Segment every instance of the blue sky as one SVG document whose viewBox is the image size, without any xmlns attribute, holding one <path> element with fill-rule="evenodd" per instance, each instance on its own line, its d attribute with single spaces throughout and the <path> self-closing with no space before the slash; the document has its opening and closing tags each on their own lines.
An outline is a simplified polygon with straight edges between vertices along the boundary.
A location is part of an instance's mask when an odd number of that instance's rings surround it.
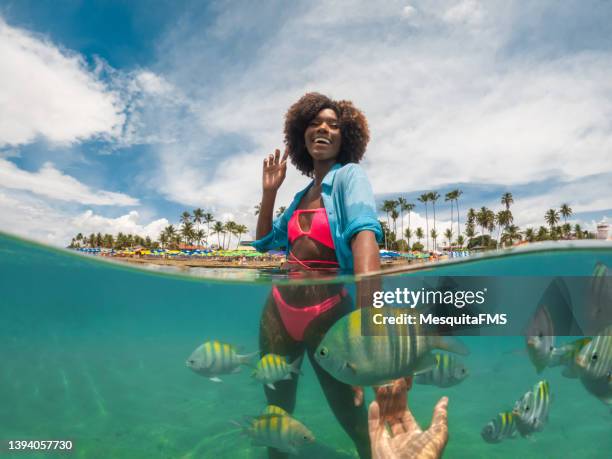
<svg viewBox="0 0 612 459">
<path fill-rule="evenodd" d="M 262 2 L 128 1 L 0 1 L 0 101 L 0 229 L 62 246 L 77 232 L 136 232 L 156 236 L 164 225 L 177 222 L 181 210 L 203 207 L 220 219 L 232 219 L 254 228 L 252 209 L 259 199 L 261 157 L 282 145 L 283 117 L 288 107 L 306 91 L 317 90 L 338 99 L 350 99 L 368 115 L 372 136 L 364 164 L 379 200 L 402 195 L 413 201 L 423 191 L 462 188 L 461 209 L 484 206 L 500 209 L 499 197 L 506 191 L 513 192 L 515 223 L 523 228 L 543 224 L 543 212 L 566 201 L 576 212 L 571 221 L 592 229 L 597 221 L 612 216 L 612 36 L 612 3 L 604 1 L 480 2 L 473 0 L 437 1 Z M 276 205 L 285 205 L 306 180 L 291 168 Z M 424 210 L 418 205 L 411 217 L 412 226 L 424 226 Z M 446 205 L 440 201 L 438 215 L 442 230 L 450 216 Z"/>
</svg>

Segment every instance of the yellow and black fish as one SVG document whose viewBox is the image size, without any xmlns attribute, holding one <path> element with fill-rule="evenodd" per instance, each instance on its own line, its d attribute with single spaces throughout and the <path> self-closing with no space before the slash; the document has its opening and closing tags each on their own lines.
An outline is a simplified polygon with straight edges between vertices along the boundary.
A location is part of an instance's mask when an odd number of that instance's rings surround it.
<svg viewBox="0 0 612 459">
<path fill-rule="evenodd" d="M 500 413 L 482 428 L 481 435 L 484 440 L 489 443 L 498 443 L 507 438 L 512 438 L 516 436 L 516 425 L 515 418 L 512 412 L 509 411 Z"/>
<path fill-rule="evenodd" d="M 550 404 L 550 391 L 548 381 L 542 380 L 535 384 L 532 390 L 525 393 L 522 398 L 517 401 L 512 412 L 516 423 L 516 427 L 519 433 L 523 436 L 528 436 L 543 429 L 545 423 L 548 419 Z"/>
<path fill-rule="evenodd" d="M 444 388 L 450 387 L 461 383 L 469 374 L 468 370 L 462 360 L 457 356 L 446 354 L 434 353 L 435 365 L 434 367 L 415 376 L 414 383 L 425 385 L 431 385 Z"/>
<path fill-rule="evenodd" d="M 186 366 L 196 373 L 204 376 L 215 382 L 221 382 L 220 375 L 236 373 L 240 371 L 240 365 L 249 363 L 250 359 L 255 356 L 257 352 L 245 355 L 238 355 L 234 346 L 214 340 L 206 342 L 194 350 L 186 362 Z"/>
<path fill-rule="evenodd" d="M 315 442 L 315 438 L 311 431 L 299 421 L 287 414 L 271 413 L 266 413 L 248 420 L 244 424 L 234 423 L 243 428 L 243 432 L 252 439 L 252 446 L 263 446 L 275 448 L 281 451 L 296 455 L 299 454 L 301 447 L 306 444 Z"/>
<path fill-rule="evenodd" d="M 274 383 L 283 380 L 290 380 L 293 374 L 300 374 L 300 368 L 302 357 L 297 358 L 294 362 L 288 363 L 285 357 L 270 353 L 265 355 L 261 358 L 252 374 L 252 377 L 261 382 L 270 388 L 275 389 Z"/>
</svg>

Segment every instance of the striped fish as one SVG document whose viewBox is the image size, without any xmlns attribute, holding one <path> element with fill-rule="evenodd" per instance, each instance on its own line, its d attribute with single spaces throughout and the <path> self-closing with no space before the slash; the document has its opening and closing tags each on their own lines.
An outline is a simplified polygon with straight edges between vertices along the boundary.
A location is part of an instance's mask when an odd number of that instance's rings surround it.
<svg viewBox="0 0 612 459">
<path fill-rule="evenodd" d="M 587 337 L 584 337 L 571 342 L 564 344 L 553 350 L 549 364 L 550 367 L 558 366 L 562 366 L 566 367 L 562 370 L 562 375 L 568 378 L 577 378 L 579 375 L 579 369 L 575 362 L 577 356 L 584 346 L 593 340 Z"/>
<path fill-rule="evenodd" d="M 555 333 L 553 322 L 549 311 L 546 305 L 541 304 L 534 315 L 528 327 L 526 335 L 526 343 L 528 356 L 535 367 L 538 373 L 542 372 L 550 363 L 551 356 L 554 349 L 555 343 L 554 337 Z"/>
<path fill-rule="evenodd" d="M 609 304 L 612 304 L 612 274 L 605 264 L 598 262 L 595 267 L 592 275 L 587 294 L 586 311 L 586 318 L 591 326 L 590 328 L 595 328 L 603 324 L 608 324 L 612 323 L 612 309 Z"/>
<path fill-rule="evenodd" d="M 581 381 L 587 390 L 607 405 L 612 405 L 612 326 L 608 326 L 601 336 L 596 336 L 587 344 L 582 348 L 576 357 L 575 362 L 577 366 Z"/>
<path fill-rule="evenodd" d="M 543 429 L 544 425 L 548 418 L 550 403 L 550 393 L 548 381 L 542 380 L 535 384 L 533 389 L 524 394 L 522 398 L 517 401 L 512 412 L 514 416 L 518 432 L 524 437 Z"/>
<path fill-rule="evenodd" d="M 379 310 L 355 310 L 341 318 L 329 330 L 315 352 L 315 358 L 319 365 L 340 381 L 355 386 L 386 384 L 395 379 L 433 368 L 435 364 L 435 358 L 431 353 L 431 349 L 440 349 L 464 355 L 470 353 L 463 344 L 452 338 L 426 335 L 419 326 L 389 326 L 375 327 L 376 336 L 365 336 L 362 332 L 362 313 L 367 326 L 373 323 L 371 314 L 377 314 Z M 398 310 L 398 314 L 406 310 Z"/>
<path fill-rule="evenodd" d="M 290 416 L 290 415 L 287 411 L 280 407 L 275 405 L 269 405 L 262 411 L 262 415 L 270 414 L 285 415 Z"/>
<path fill-rule="evenodd" d="M 431 370 L 416 375 L 414 379 L 414 383 L 425 385 L 431 385 L 444 388 L 450 387 L 459 384 L 467 377 L 469 373 L 462 360 L 458 357 L 447 354 L 434 353 L 435 365 Z"/>
<path fill-rule="evenodd" d="M 497 416 L 484 426 L 481 432 L 481 435 L 484 440 L 489 443 L 498 443 L 507 438 L 512 438 L 516 436 L 516 424 L 514 414 L 508 411 L 499 413 Z"/>
<path fill-rule="evenodd" d="M 311 431 L 300 422 L 288 415 L 272 413 L 266 413 L 249 420 L 243 425 L 235 423 L 243 428 L 243 432 L 252 439 L 252 446 L 264 446 L 278 449 L 279 451 L 297 455 L 304 444 L 313 443 L 315 438 Z"/>
<path fill-rule="evenodd" d="M 270 388 L 275 389 L 274 383 L 283 380 L 290 380 L 292 373 L 301 375 L 300 368 L 302 357 L 300 357 L 290 364 L 287 361 L 285 357 L 270 353 L 265 355 L 261 358 L 252 374 L 252 377 L 261 382 Z"/>
<path fill-rule="evenodd" d="M 240 371 L 240 365 L 249 363 L 249 360 L 257 354 L 257 352 L 246 355 L 241 355 L 237 354 L 236 350 L 232 345 L 220 342 L 215 340 L 206 342 L 194 350 L 186 362 L 186 366 L 196 373 L 204 376 L 215 382 L 221 382 L 220 375 L 236 373 Z"/>
</svg>

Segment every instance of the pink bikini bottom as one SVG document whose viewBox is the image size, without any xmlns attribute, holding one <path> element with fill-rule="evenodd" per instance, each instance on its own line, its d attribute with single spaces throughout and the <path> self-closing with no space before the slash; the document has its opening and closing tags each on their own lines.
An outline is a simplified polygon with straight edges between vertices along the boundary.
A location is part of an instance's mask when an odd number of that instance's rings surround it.
<svg viewBox="0 0 612 459">
<path fill-rule="evenodd" d="M 347 294 L 345 288 L 340 293 L 333 296 L 316 305 L 304 307 L 295 307 L 288 304 L 282 297 L 277 287 L 273 286 L 272 291 L 273 297 L 282 320 L 287 331 L 292 338 L 297 341 L 303 341 L 304 333 L 308 325 L 317 317 L 340 303 Z"/>
</svg>

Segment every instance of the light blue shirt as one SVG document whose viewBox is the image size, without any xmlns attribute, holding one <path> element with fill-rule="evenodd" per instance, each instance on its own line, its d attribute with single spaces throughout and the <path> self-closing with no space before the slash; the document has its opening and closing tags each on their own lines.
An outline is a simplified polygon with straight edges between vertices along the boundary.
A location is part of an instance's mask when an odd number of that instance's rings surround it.
<svg viewBox="0 0 612 459">
<path fill-rule="evenodd" d="M 337 257 L 341 271 L 353 273 L 353 254 L 351 248 L 351 241 L 354 235 L 365 230 L 373 231 L 379 243 L 382 239 L 382 229 L 377 217 L 376 206 L 371 186 L 365 172 L 358 164 L 350 163 L 343 165 L 337 163 L 330 170 L 323 179 L 321 193 L 324 206 L 326 210 Z M 262 252 L 281 247 L 289 248 L 287 227 L 293 213 L 304 195 L 314 183 L 312 180 L 308 186 L 296 194 L 291 204 L 281 216 L 274 220 L 271 232 L 259 240 L 251 243 L 257 250 Z"/>
</svg>

